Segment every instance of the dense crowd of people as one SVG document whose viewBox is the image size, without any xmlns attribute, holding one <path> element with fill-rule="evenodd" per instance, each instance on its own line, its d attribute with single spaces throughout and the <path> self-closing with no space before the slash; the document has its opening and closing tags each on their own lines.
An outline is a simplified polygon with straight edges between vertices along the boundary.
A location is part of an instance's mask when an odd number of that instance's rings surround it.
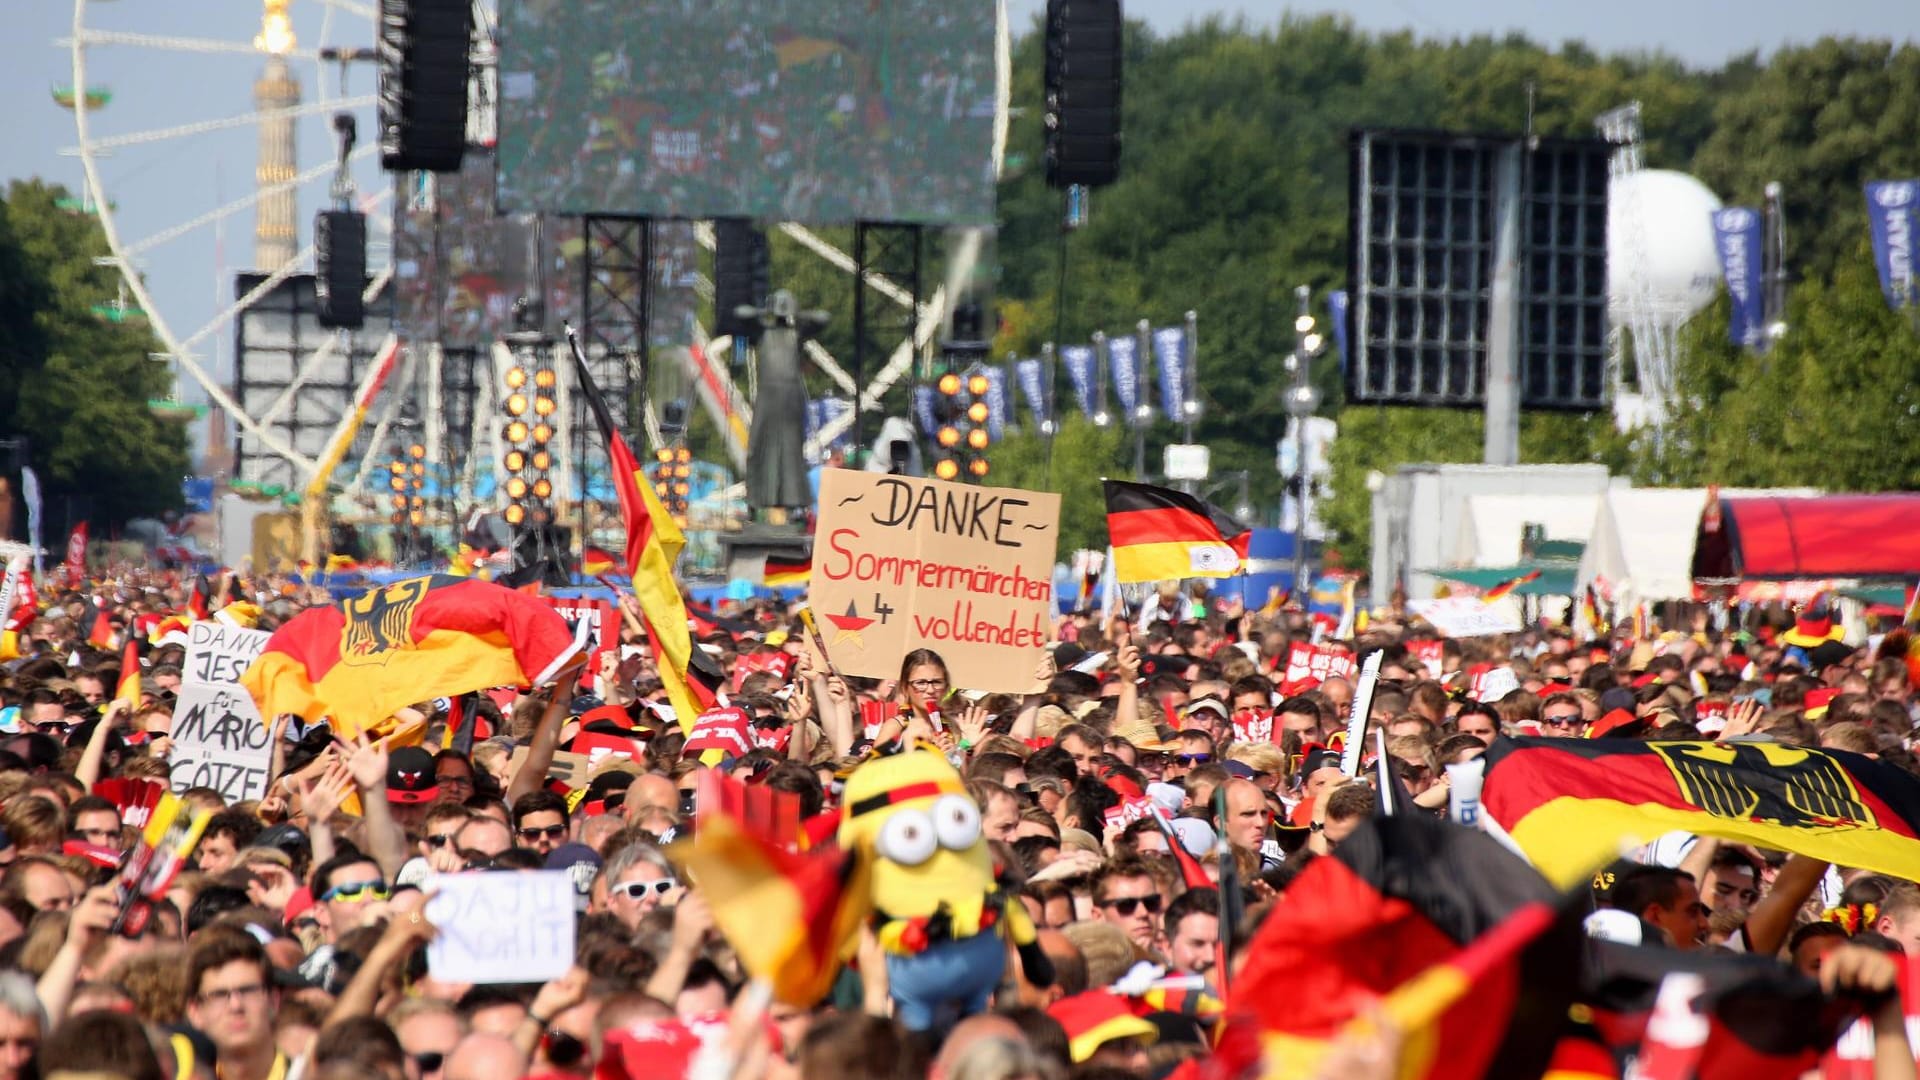
<svg viewBox="0 0 1920 1080">
<path fill-rule="evenodd" d="M 1715 630 L 1581 641 L 1560 626 L 1456 642 L 1396 609 L 1383 610 L 1353 641 L 1333 642 L 1300 610 L 1247 611 L 1202 595 L 1130 617 L 1065 616 L 1026 694 L 983 694 L 953 685 L 939 654 L 914 651 L 892 681 L 841 677 L 819 660 L 791 607 L 764 600 L 701 618 L 699 643 L 733 678 L 731 703 L 749 715 L 755 749 L 714 761 L 660 710 L 664 690 L 635 634 L 576 682 L 484 696 L 468 744 L 446 700 L 418 702 L 417 744 L 352 738 L 275 717 L 272 777 L 264 798 L 230 804 L 206 787 L 181 794 L 213 815 L 188 866 L 136 934 L 118 928 L 115 859 L 139 838 L 100 785 L 115 778 L 166 781 L 182 647 L 146 647 L 139 702 L 114 701 L 124 651 L 90 644 L 83 616 L 97 603 L 122 639 L 187 606 L 186 586 L 136 571 L 47 597 L 0 676 L 0 1079 L 80 1073 L 183 1080 L 483 1080 L 651 1076 L 1053 1078 L 1163 1077 L 1207 1062 L 1249 938 L 1306 865 L 1332 851 L 1377 812 L 1379 776 L 1394 775 L 1423 813 L 1447 813 L 1449 770 L 1503 736 L 1682 739 L 1748 737 L 1853 750 L 1913 771 L 1914 690 L 1904 663 L 1836 640 Z M 899 1014 L 887 982 L 904 976 L 869 930 L 819 1002 L 758 1001 L 708 896 L 674 853 L 702 827 L 701 778 L 710 771 L 794 797 L 805 821 L 836 810 L 861 764 L 901 751 L 941 754 L 962 774 L 1000 891 L 1017 904 L 1005 973 L 983 1010 L 956 1022 Z M 1920 886 L 1737 844 L 1673 833 L 1602 873 L 1591 933 L 1682 950 L 1724 949 L 1771 955 L 1809 974 L 1845 943 L 1920 953 Z M 568 869 L 578 889 L 575 967 L 548 983 L 459 985 L 434 979 L 422 951 L 438 930 L 424 914 L 434 875 Z M 1392 770 L 1343 771 L 1339 746 L 1356 688 L 1350 677 L 1285 678 L 1292 646 L 1309 640 L 1383 658 L 1370 710 Z M 328 596 L 271 576 L 242 583 L 249 620 L 266 630 Z M 1395 1076 L 1391 1033 L 1328 1058 L 1324 1076 Z M 554 762 L 587 733 L 633 739 L 638 757 L 603 756 L 558 782 Z M 1211 886 L 1188 881 L 1183 855 L 1200 864 Z M 1472 685 L 1512 687 L 1478 701 Z"/>
</svg>

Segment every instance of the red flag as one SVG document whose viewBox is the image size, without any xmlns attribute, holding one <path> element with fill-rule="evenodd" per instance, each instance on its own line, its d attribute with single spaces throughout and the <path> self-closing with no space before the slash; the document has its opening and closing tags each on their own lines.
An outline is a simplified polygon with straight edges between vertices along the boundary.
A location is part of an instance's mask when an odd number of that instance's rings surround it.
<svg viewBox="0 0 1920 1080">
<path fill-rule="evenodd" d="M 69 585 L 77 586 L 85 580 L 85 563 L 88 540 L 88 523 L 84 520 L 76 524 L 70 535 L 67 545 L 65 566 Z"/>
</svg>

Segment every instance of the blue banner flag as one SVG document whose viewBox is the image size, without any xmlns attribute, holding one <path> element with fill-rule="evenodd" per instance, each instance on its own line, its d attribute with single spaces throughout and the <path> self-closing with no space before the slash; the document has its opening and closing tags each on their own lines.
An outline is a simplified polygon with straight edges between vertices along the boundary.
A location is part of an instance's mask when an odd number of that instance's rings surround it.
<svg viewBox="0 0 1920 1080">
<path fill-rule="evenodd" d="M 989 384 L 985 398 L 988 408 L 988 428 L 990 438 L 995 441 L 1003 439 L 1010 410 L 1006 373 L 1001 367 L 993 366 L 983 369 Z"/>
<path fill-rule="evenodd" d="M 1191 374 L 1191 353 L 1184 327 L 1165 327 L 1152 330 L 1151 345 L 1159 376 L 1162 409 L 1169 418 L 1177 420 L 1185 415 L 1184 406 L 1194 398 Z"/>
<path fill-rule="evenodd" d="M 1068 373 L 1076 399 L 1083 413 L 1091 420 L 1095 411 L 1094 398 L 1096 355 L 1092 345 L 1069 345 L 1060 347 L 1059 355 Z"/>
<path fill-rule="evenodd" d="M 1916 291 L 1914 250 L 1916 226 L 1920 224 L 1920 181 L 1869 181 L 1865 186 L 1875 261 L 1883 291 L 1890 306 L 1897 309 L 1920 303 L 1920 292 Z"/>
<path fill-rule="evenodd" d="M 1129 334 L 1108 338 L 1109 367 L 1119 403 L 1128 423 L 1139 423 L 1138 409 L 1141 399 L 1140 372 L 1137 339 Z"/>
<path fill-rule="evenodd" d="M 1712 213 L 1712 224 L 1716 249 L 1730 296 L 1729 337 L 1734 344 L 1751 348 L 1760 345 L 1764 333 L 1765 311 L 1761 277 L 1763 258 L 1762 213 L 1748 207 L 1728 207 Z"/>
<path fill-rule="evenodd" d="M 1344 290 L 1331 290 L 1328 295 L 1328 304 L 1334 338 L 1339 357 L 1341 372 L 1346 372 L 1349 350 L 1348 324 L 1349 318 L 1349 293 Z"/>
<path fill-rule="evenodd" d="M 1015 377 L 1037 423 L 1045 424 L 1051 419 L 1047 392 L 1049 388 L 1044 385 L 1045 369 L 1042 359 L 1030 358 L 1017 361 L 1015 365 Z"/>
<path fill-rule="evenodd" d="M 936 392 L 933 387 L 925 385 L 915 385 L 912 397 L 913 415 L 927 438 L 935 437 L 939 427 L 934 414 L 934 403 Z"/>
</svg>

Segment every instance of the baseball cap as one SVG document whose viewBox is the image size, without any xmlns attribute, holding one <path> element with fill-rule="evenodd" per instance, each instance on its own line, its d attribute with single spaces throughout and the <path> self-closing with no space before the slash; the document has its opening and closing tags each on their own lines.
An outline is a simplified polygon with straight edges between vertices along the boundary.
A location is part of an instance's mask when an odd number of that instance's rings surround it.
<svg viewBox="0 0 1920 1080">
<path fill-rule="evenodd" d="M 603 864 L 601 857 L 589 846 L 578 843 L 567 843 L 559 846 L 549 853 L 544 864 L 547 870 L 562 870 L 567 872 L 575 890 L 576 911 L 585 911 L 589 905 L 591 889 L 594 881 Z"/>
<path fill-rule="evenodd" d="M 1223 720 L 1230 719 L 1230 711 L 1226 704 L 1215 698 L 1203 697 L 1189 703 L 1183 711 L 1183 717 L 1190 718 L 1199 713 L 1206 712 L 1211 713 Z"/>
<path fill-rule="evenodd" d="M 1314 750 L 1306 756 L 1301 773 L 1302 777 L 1309 777 L 1315 772 L 1324 768 L 1340 769 L 1342 765 L 1342 752 L 1322 747 Z"/>
<path fill-rule="evenodd" d="M 1229 759 L 1220 763 L 1225 770 L 1234 777 L 1251 780 L 1256 774 L 1251 766 L 1243 762 Z"/>
<path fill-rule="evenodd" d="M 1146 795 L 1157 803 L 1170 814 L 1177 814 L 1185 806 L 1185 791 L 1177 785 L 1160 782 L 1148 784 Z"/>
<path fill-rule="evenodd" d="M 1172 827 L 1182 846 L 1188 853 L 1197 857 L 1203 857 L 1213 853 L 1217 845 L 1217 834 L 1206 822 L 1196 818 L 1178 817 L 1172 820 Z"/>
<path fill-rule="evenodd" d="M 432 754 L 419 747 L 402 747 L 392 751 L 389 760 L 387 784 L 387 796 L 389 803 L 414 804 L 433 801 L 439 797 L 439 790 Z"/>
<path fill-rule="evenodd" d="M 1601 716 L 1589 729 L 1586 734 L 1588 738 L 1615 737 L 1630 737 L 1642 733 L 1647 725 L 1647 720 L 1625 709 L 1614 709 Z"/>
</svg>

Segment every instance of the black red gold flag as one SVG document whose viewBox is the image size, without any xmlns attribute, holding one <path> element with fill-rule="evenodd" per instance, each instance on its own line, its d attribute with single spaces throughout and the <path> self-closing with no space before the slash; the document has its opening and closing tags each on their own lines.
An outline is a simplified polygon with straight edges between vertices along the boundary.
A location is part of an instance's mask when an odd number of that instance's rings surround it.
<svg viewBox="0 0 1920 1080">
<path fill-rule="evenodd" d="M 473 578 L 438 575 L 395 581 L 328 607 L 308 609 L 277 628 L 241 680 L 266 718 L 289 712 L 310 723 L 326 717 L 335 733 L 345 738 L 385 723 L 397 708 L 434 697 L 468 693 L 493 687 L 541 685 L 557 678 L 584 645 L 554 608 L 541 599 Z"/>
<path fill-rule="evenodd" d="M 656 668 L 683 732 L 690 733 L 696 717 L 716 704 L 725 677 L 716 664 L 692 644 L 685 601 L 674 578 L 674 565 L 686 539 L 642 472 L 595 383 L 572 328 L 567 329 L 582 394 L 606 444 L 610 459 L 610 471 L 626 532 L 624 566 L 640 605 L 642 622 L 653 645 Z"/>
<path fill-rule="evenodd" d="M 763 574 L 763 584 L 768 587 L 785 587 L 804 586 L 810 581 L 811 571 L 811 557 L 797 559 L 769 556 L 765 560 Z"/>
<path fill-rule="evenodd" d="M 797 805 L 791 815 L 750 797 L 754 790 L 715 770 L 703 770 L 698 781 L 699 826 L 693 840 L 676 844 L 667 851 L 711 899 L 714 922 L 737 950 L 741 965 L 750 975 L 768 981 L 777 1000 L 805 1007 L 820 1002 L 844 967 L 869 907 L 863 901 L 868 889 L 861 866 L 836 844 L 803 851 L 773 838 L 770 820 L 797 821 Z"/>
<path fill-rule="evenodd" d="M 1421 815 L 1368 819 L 1329 855 L 1316 858 L 1296 877 L 1248 947 L 1246 961 L 1228 1000 L 1233 1023 L 1255 1027 L 1267 1077 L 1313 1077 L 1330 1045 L 1378 1005 L 1397 1019 L 1406 1035 L 1403 1078 L 1539 1077 L 1550 1062 L 1576 992 L 1581 962 L 1580 911 L 1512 853 L 1486 834 Z"/>
<path fill-rule="evenodd" d="M 1485 591 L 1482 598 L 1485 602 L 1492 603 L 1504 598 L 1520 586 L 1533 582 L 1541 577 L 1542 571 L 1536 570 L 1502 581 Z"/>
<path fill-rule="evenodd" d="M 1648 742 L 1626 739 L 1501 738 L 1484 755 L 1483 811 L 1549 880 L 1569 888 L 1627 844 L 1677 830 L 1751 843 L 1908 879 L 1920 878 L 1920 779 L 1895 766 L 1846 751 L 1801 748 L 1766 742 Z"/>
<path fill-rule="evenodd" d="M 1124 481 L 1103 480 L 1116 583 L 1130 583 L 1198 577 L 1230 577 L 1240 572 L 1246 560 L 1251 533 L 1248 528 L 1195 496 L 1171 489 Z"/>
<path fill-rule="evenodd" d="M 123 650 L 122 664 L 113 701 L 126 701 L 132 707 L 137 708 L 141 702 L 142 692 L 141 672 L 137 637 L 130 635 Z"/>
</svg>

